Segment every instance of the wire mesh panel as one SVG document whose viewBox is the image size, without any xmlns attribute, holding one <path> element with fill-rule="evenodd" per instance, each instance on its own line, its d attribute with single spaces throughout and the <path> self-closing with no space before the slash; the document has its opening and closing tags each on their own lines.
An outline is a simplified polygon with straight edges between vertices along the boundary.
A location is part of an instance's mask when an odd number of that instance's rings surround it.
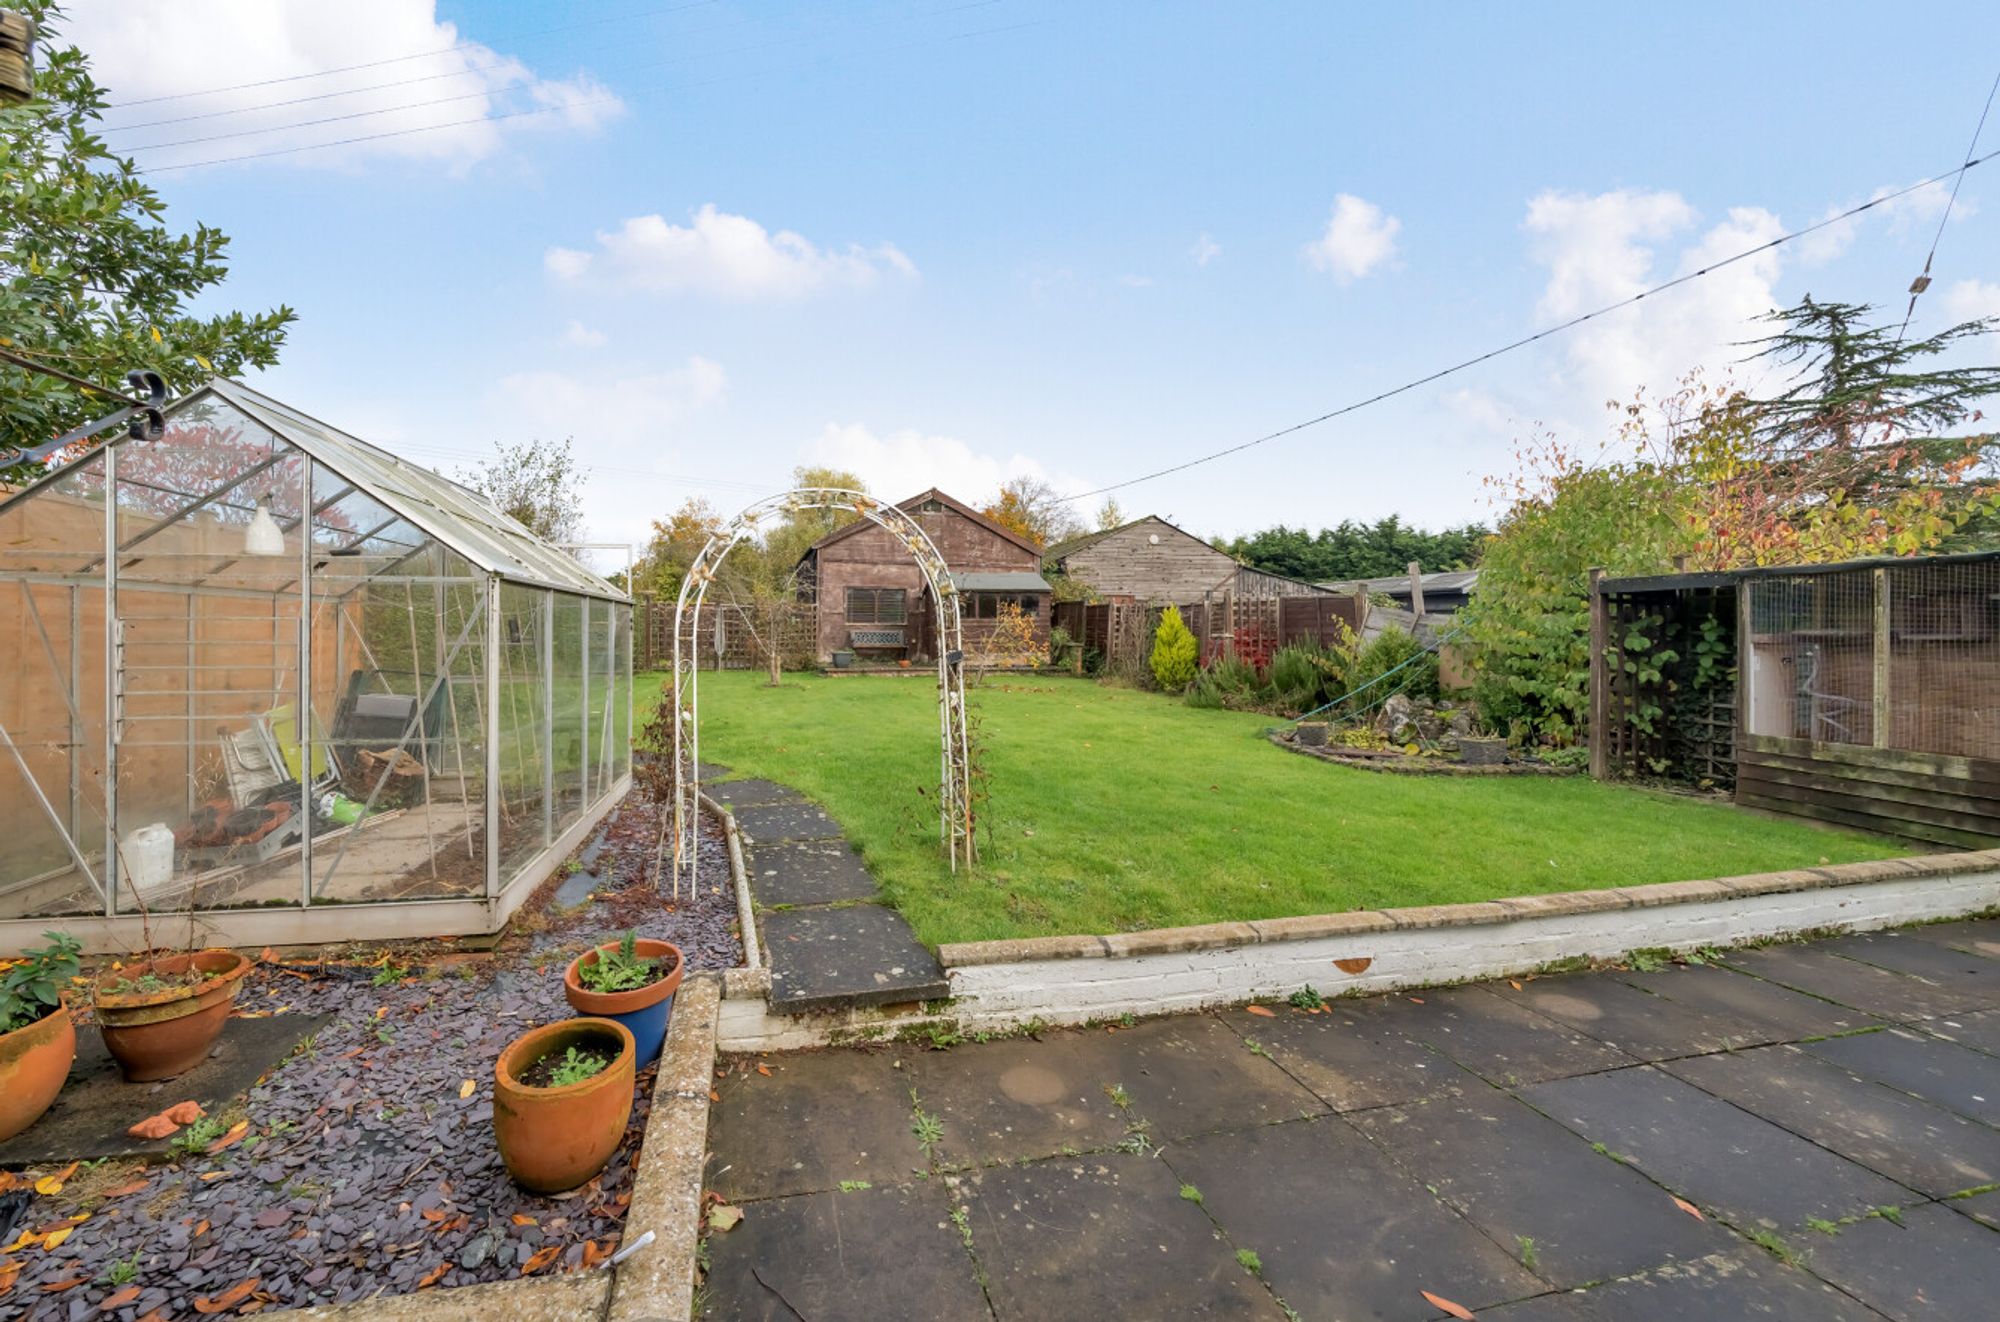
<svg viewBox="0 0 2000 1322">
<path fill-rule="evenodd" d="M 1841 744 L 1875 743 L 1875 662 L 1876 610 L 1873 577 L 1868 570 L 1757 577 L 1744 586 L 1749 598 L 1747 733 Z"/>
<path fill-rule="evenodd" d="M 1885 668 L 1888 747 L 1948 755 L 2000 760 L 2000 559 L 1919 563 L 1880 570 L 1888 600 L 1889 651 Z"/>
</svg>

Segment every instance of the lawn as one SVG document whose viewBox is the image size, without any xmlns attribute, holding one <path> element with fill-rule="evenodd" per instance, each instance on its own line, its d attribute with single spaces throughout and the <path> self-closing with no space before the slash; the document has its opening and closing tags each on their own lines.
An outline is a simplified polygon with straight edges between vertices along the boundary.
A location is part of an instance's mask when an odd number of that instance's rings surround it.
<svg viewBox="0 0 2000 1322">
<path fill-rule="evenodd" d="M 1908 851 L 1887 840 L 1750 814 L 1725 804 L 1571 778 L 1421 778 L 1351 770 L 1288 753 L 1264 740 L 1272 717 L 1191 708 L 1159 695 L 1063 678 L 996 678 L 968 692 L 988 785 L 975 872 L 951 876 L 939 851 L 936 802 L 938 755 L 935 685 L 919 678 L 790 676 L 773 690 L 759 673 L 726 672 L 701 676 L 702 757 L 742 776 L 765 776 L 805 791 L 838 818 L 923 940 L 934 943 L 1035 935 L 1092 933 L 1661 882 L 1886 857 Z M 639 676 L 649 693 L 661 677 Z"/>
</svg>

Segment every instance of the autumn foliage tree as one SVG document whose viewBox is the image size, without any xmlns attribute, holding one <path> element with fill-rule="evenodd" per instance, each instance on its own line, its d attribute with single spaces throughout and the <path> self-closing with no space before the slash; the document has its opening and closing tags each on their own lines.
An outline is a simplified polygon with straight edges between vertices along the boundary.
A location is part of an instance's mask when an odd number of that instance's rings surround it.
<svg viewBox="0 0 2000 1322">
<path fill-rule="evenodd" d="M 1087 530 L 1082 521 L 1053 485 L 1042 479 L 1023 476 L 1003 484 L 995 501 L 980 511 L 984 515 L 1042 548 Z"/>
</svg>

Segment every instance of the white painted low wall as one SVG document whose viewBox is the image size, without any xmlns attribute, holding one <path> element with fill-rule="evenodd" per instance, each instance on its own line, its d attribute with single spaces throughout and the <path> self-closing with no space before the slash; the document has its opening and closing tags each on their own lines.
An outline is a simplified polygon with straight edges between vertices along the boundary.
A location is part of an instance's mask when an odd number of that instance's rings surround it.
<svg viewBox="0 0 2000 1322">
<path fill-rule="evenodd" d="M 1095 937 L 1072 937 L 950 945 L 939 950 L 954 992 L 950 1003 L 799 1017 L 769 1014 L 757 975 L 732 974 L 721 1012 L 718 1046 L 723 1051 L 774 1051 L 891 1034 L 933 1022 L 952 1024 L 961 1032 L 1005 1029 L 1036 1019 L 1053 1024 L 1176 1012 L 1283 996 L 1309 984 L 1328 996 L 1377 992 L 1528 973 L 1560 959 L 1611 959 L 1639 949 L 1689 950 L 1831 930 L 1864 930 L 1963 916 L 2000 908 L 2000 851 L 1984 851 L 1660 885 L 1504 899 L 1476 904 L 1348 913 Z"/>
</svg>

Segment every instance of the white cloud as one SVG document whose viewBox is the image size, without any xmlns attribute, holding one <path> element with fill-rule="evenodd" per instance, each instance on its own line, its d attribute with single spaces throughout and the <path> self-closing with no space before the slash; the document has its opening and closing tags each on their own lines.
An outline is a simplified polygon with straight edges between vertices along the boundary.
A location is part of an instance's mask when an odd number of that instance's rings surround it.
<svg viewBox="0 0 2000 1322">
<path fill-rule="evenodd" d="M 1975 279 L 1959 280 L 1945 290 L 1941 302 L 1949 323 L 1954 325 L 1981 318 L 2000 318 L 2000 283 L 1988 282 Z"/>
<path fill-rule="evenodd" d="M 1722 222 L 1691 236 L 1699 213 L 1675 192 L 1620 190 L 1596 195 L 1549 191 L 1531 200 L 1525 225 L 1532 257 L 1550 272 L 1535 311 L 1544 324 L 1559 322 L 1631 296 L 1671 276 L 1690 272 L 1773 239 L 1784 230 L 1777 216 L 1757 206 L 1732 208 Z M 1626 400 L 1642 385 L 1655 392 L 1665 390 L 1692 368 L 1743 376 L 1744 343 L 1764 332 L 1755 320 L 1779 304 L 1775 289 L 1782 262 L 1781 250 L 1771 250 L 1731 265 L 1640 304 L 1598 317 L 1564 334 L 1557 350 L 1561 362 L 1548 392 L 1559 406 L 1542 414 L 1574 425 L 1595 423 L 1590 411 L 1612 400 Z"/>
<path fill-rule="evenodd" d="M 578 281 L 591 276 L 604 285 L 673 293 L 689 292 L 727 299 L 794 298 L 832 288 L 866 289 L 888 275 L 915 278 L 916 266 L 894 245 L 850 246 L 843 251 L 822 248 L 789 229 L 772 232 L 750 217 L 723 212 L 710 204 L 702 206 L 688 226 L 674 225 L 657 214 L 629 218 L 616 230 L 598 233 L 595 251 L 554 247 L 545 254 L 545 269 L 559 280 Z"/>
<path fill-rule="evenodd" d="M 1401 220 L 1385 214 L 1380 207 L 1352 194 L 1338 194 L 1323 235 L 1305 247 L 1305 256 L 1316 269 L 1331 274 L 1343 285 L 1364 277 L 1394 256 Z"/>
<path fill-rule="evenodd" d="M 1017 451 L 1003 458 L 978 451 L 963 440 L 906 429 L 879 436 L 862 424 L 829 424 L 805 448 L 802 462 L 844 469 L 862 478 L 872 492 L 896 501 L 934 486 L 972 505 L 982 505 L 996 498 L 1002 482 L 1028 475 L 1050 481 L 1058 490 L 1082 491 L 1087 485 L 1076 480 L 1051 476 L 1038 461 Z"/>
<path fill-rule="evenodd" d="M 462 168 L 495 153 L 509 135 L 555 128 L 590 130 L 623 110 L 617 95 L 586 73 L 567 79 L 542 78 L 521 61 L 466 38 L 459 26 L 438 19 L 433 0 L 178 0 L 172 5 L 134 4 L 120 0 L 74 0 L 54 42 L 82 46 L 114 103 L 128 103 L 108 112 L 106 131 L 114 148 L 152 167 L 268 152 L 366 135 L 395 134 L 373 141 L 267 158 L 294 166 L 351 168 L 365 158 L 417 159 Z M 266 85 L 221 92 L 208 89 L 253 81 Z"/>
<path fill-rule="evenodd" d="M 1951 199 L 1949 187 L 1936 181 L 1880 204 L 1861 214 L 1838 221 L 1797 240 L 1799 260 L 1811 266 L 1828 262 L 1844 254 L 1858 235 L 1861 225 L 1872 219 L 1886 221 L 1891 234 L 1900 237 L 1933 229 Z M 1950 212 L 1955 224 L 1977 213 L 1970 198 L 1961 197 Z M 1821 221 L 1852 209 L 1858 202 L 1851 201 L 1829 207 Z M 1904 186 L 1885 185 L 1872 190 L 1871 200 L 1884 198 Z"/>
<path fill-rule="evenodd" d="M 584 349 L 594 349 L 604 346 L 608 337 L 604 332 L 585 326 L 582 322 L 572 319 L 568 323 L 561 337 L 561 343 L 568 347 Z"/>
<path fill-rule="evenodd" d="M 1120 284 L 1129 288 L 1146 288 L 1152 286 L 1154 282 L 1151 277 L 1137 274 L 1125 274 L 1118 278 Z"/>
<path fill-rule="evenodd" d="M 1199 236 L 1189 252 L 1190 257 L 1198 267 L 1205 267 L 1223 252 L 1221 246 L 1215 242 L 1209 233 L 1204 231 Z"/>
</svg>

